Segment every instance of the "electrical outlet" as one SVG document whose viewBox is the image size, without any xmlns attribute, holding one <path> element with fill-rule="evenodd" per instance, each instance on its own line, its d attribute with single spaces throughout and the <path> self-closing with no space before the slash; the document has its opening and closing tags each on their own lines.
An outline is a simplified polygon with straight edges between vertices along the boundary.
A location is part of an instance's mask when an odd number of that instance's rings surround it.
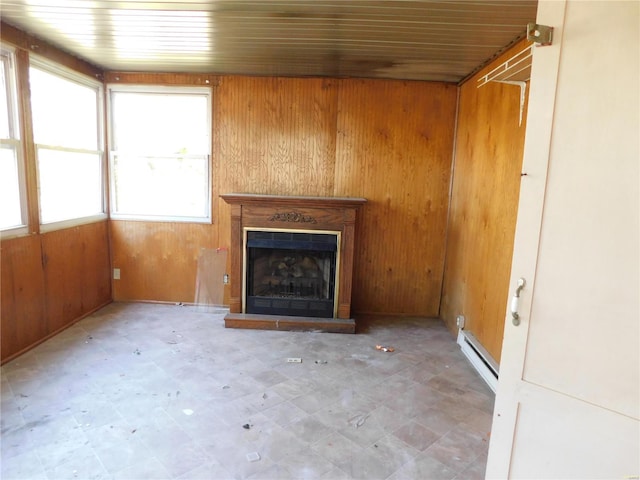
<svg viewBox="0 0 640 480">
<path fill-rule="evenodd" d="M 458 315 L 456 319 L 456 324 L 459 329 L 464 329 L 465 321 L 465 317 L 462 315 Z"/>
<path fill-rule="evenodd" d="M 229 285 L 229 274 L 224 274 L 223 279 L 223 284 L 227 285 L 228 283 Z"/>
<path fill-rule="evenodd" d="M 113 271 L 113 279 L 115 280 L 119 280 L 121 278 L 120 275 L 120 269 L 118 268 L 114 268 Z"/>
</svg>

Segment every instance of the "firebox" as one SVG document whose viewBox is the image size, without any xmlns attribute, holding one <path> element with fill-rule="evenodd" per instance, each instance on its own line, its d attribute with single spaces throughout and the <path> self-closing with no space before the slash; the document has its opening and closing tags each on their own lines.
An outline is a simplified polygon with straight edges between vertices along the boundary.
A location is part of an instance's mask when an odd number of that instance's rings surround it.
<svg viewBox="0 0 640 480">
<path fill-rule="evenodd" d="M 245 252 L 244 311 L 248 313 L 274 315 L 332 318 L 337 315 L 337 294 L 339 271 L 340 231 L 314 231 L 257 229 L 245 228 Z"/>
</svg>

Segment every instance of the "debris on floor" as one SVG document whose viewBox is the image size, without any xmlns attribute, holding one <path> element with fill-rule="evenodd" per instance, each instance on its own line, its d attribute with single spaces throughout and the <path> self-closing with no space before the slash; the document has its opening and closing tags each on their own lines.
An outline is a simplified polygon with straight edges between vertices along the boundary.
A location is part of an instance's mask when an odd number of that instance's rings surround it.
<svg viewBox="0 0 640 480">
<path fill-rule="evenodd" d="M 137 355 L 140 355 L 141 354 L 140 350 L 136 348 L 134 352 L 133 353 Z"/>
<path fill-rule="evenodd" d="M 248 423 L 247 423 L 242 426 L 242 427 L 247 430 L 249 430 L 250 429 L 252 425 Z"/>
<path fill-rule="evenodd" d="M 396 348 L 388 346 L 376 345 L 375 349 L 385 352 L 394 352 Z"/>
<path fill-rule="evenodd" d="M 291 357 L 287 358 L 287 363 L 302 363 L 302 359 L 297 357 Z"/>
<path fill-rule="evenodd" d="M 182 410 L 184 414 L 188 416 L 193 415 L 194 411 L 191 409 L 184 409 Z"/>
<path fill-rule="evenodd" d="M 318 364 L 326 364 L 329 362 L 325 360 L 316 360 L 315 363 Z"/>
<path fill-rule="evenodd" d="M 250 462 L 254 462 L 259 461 L 261 457 L 260 457 L 259 453 L 255 452 L 251 452 L 246 455 L 247 460 Z"/>
<path fill-rule="evenodd" d="M 353 354 L 352 353 L 351 358 L 362 361 L 367 360 L 370 358 L 369 355 L 359 354 Z"/>
<path fill-rule="evenodd" d="M 228 385 L 224 385 L 223 384 L 222 389 L 229 389 L 232 388 Z"/>
<path fill-rule="evenodd" d="M 365 422 L 369 415 L 359 414 L 358 414 L 348 420 L 348 423 L 355 428 L 358 428 L 362 426 Z"/>
</svg>

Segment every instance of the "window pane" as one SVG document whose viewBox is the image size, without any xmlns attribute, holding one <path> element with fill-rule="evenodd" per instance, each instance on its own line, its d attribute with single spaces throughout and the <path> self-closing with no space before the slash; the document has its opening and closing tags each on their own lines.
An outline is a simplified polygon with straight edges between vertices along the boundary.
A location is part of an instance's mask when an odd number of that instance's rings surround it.
<svg viewBox="0 0 640 480">
<path fill-rule="evenodd" d="M 98 111 L 97 100 L 98 92 L 96 88 L 88 87 L 33 67 L 30 70 L 30 81 L 34 135 L 34 139 L 37 144 L 92 150 L 99 150 L 98 135 Z"/>
<path fill-rule="evenodd" d="M 127 155 L 114 155 L 112 173 L 114 184 L 114 213 L 137 215 L 164 216 L 208 217 L 208 198 L 207 189 L 208 161 L 206 156 L 198 158 L 154 157 Z"/>
<path fill-rule="evenodd" d="M 0 65 L 1 72 L 0 79 L 0 87 L 2 90 L 0 93 L 0 138 L 7 139 L 11 138 L 10 135 L 9 110 L 9 104 L 7 78 L 8 70 L 5 64 L 8 58 L 2 55 Z"/>
<path fill-rule="evenodd" d="M 113 92 L 112 96 L 114 145 L 112 149 L 121 152 L 125 151 L 139 153 L 146 155 L 189 154 L 208 154 L 210 149 L 209 125 L 207 119 L 208 99 L 207 95 L 187 94 L 172 94 L 125 92 Z"/>
<path fill-rule="evenodd" d="M 128 215 L 136 217 L 169 217 L 174 220 L 182 217 L 187 220 L 208 219 L 210 215 L 210 174 L 209 157 L 211 138 L 210 115 L 210 90 L 200 88 L 149 88 L 143 91 L 113 86 L 110 94 L 111 108 L 111 137 L 113 144 L 111 150 L 112 212 L 116 215 Z"/>
<path fill-rule="evenodd" d="M 38 157 L 41 219 L 42 224 L 99 214 L 103 212 L 102 204 L 101 163 L 99 154 L 90 154 L 51 150 L 43 148 L 38 148 Z"/>
<path fill-rule="evenodd" d="M 12 228 L 22 225 L 19 185 L 19 178 L 16 153 L 13 148 L 3 146 L 0 151 L 0 229 Z"/>
</svg>

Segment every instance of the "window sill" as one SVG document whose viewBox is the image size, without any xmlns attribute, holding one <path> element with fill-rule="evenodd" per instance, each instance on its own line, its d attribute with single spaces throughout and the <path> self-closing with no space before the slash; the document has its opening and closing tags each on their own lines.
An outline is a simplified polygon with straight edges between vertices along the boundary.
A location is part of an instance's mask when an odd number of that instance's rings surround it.
<svg viewBox="0 0 640 480">
<path fill-rule="evenodd" d="M 183 217 L 161 216 L 151 216 L 115 214 L 111 214 L 110 218 L 111 220 L 124 221 L 149 222 L 162 223 L 184 223 L 207 224 L 213 224 L 212 218 L 194 217 Z"/>
<path fill-rule="evenodd" d="M 3 240 L 11 239 L 30 235 L 29 228 L 26 226 L 17 227 L 3 230 L 0 231 L 0 239 Z"/>
<path fill-rule="evenodd" d="M 60 221 L 41 225 L 40 228 L 41 233 L 45 233 L 53 231 L 94 223 L 108 220 L 108 216 L 106 213 L 102 213 L 92 216 L 79 218 Z"/>
</svg>

